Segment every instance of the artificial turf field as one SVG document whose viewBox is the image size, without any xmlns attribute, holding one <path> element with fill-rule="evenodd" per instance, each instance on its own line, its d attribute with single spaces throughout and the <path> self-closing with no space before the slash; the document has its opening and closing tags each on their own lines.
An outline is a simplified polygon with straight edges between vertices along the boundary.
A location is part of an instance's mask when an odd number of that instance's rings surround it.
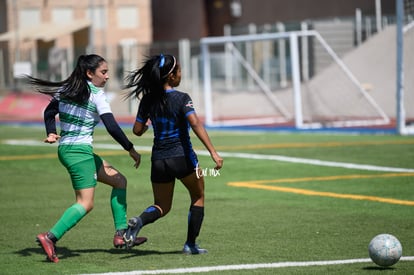
<svg viewBox="0 0 414 275">
<path fill-rule="evenodd" d="M 198 241 L 201 247 L 208 249 L 209 254 L 188 256 L 180 254 L 186 237 L 187 215 L 189 200 L 185 188 L 177 181 L 173 209 L 166 217 L 142 229 L 140 234 L 149 238 L 147 243 L 128 251 L 113 248 L 112 241 L 114 230 L 109 202 L 110 187 L 98 183 L 94 210 L 57 243 L 58 264 L 47 262 L 41 248 L 35 242 L 36 235 L 49 229 L 68 206 L 74 202 L 74 194 L 66 171 L 57 159 L 56 146 L 41 143 L 45 134 L 42 126 L 30 125 L 17 126 L 1 125 L 0 130 L 0 193 L 1 197 L 0 216 L 0 235 L 1 241 L 0 274 L 84 274 L 103 273 L 122 274 L 173 274 L 207 272 L 211 274 L 414 274 L 414 162 L 414 136 L 364 135 L 309 133 L 290 133 L 255 131 L 209 131 L 212 141 L 224 158 L 224 166 L 218 175 L 212 172 L 213 163 L 198 140 L 193 136 L 193 143 L 206 176 L 206 206 L 204 223 Z M 140 138 L 132 136 L 130 127 L 124 127 L 142 155 L 142 164 L 137 171 L 127 153 L 100 127 L 95 133 L 95 151 L 109 161 L 128 178 L 128 217 L 138 214 L 153 202 L 149 180 L 151 132 Z M 403 247 L 403 257 L 396 265 L 382 269 L 369 261 L 367 247 L 370 240 L 379 233 L 391 233 L 399 239 Z"/>
</svg>

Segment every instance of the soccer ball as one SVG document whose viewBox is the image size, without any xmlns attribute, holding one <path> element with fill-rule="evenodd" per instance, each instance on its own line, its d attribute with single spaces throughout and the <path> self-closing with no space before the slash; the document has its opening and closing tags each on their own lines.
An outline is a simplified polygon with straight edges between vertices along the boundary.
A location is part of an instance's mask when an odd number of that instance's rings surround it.
<svg viewBox="0 0 414 275">
<path fill-rule="evenodd" d="M 369 255 L 372 261 L 376 264 L 383 267 L 388 267 L 393 265 L 397 263 L 402 255 L 402 246 L 399 240 L 394 236 L 390 234 L 379 234 L 372 239 L 369 244 L 368 249 Z"/>
</svg>

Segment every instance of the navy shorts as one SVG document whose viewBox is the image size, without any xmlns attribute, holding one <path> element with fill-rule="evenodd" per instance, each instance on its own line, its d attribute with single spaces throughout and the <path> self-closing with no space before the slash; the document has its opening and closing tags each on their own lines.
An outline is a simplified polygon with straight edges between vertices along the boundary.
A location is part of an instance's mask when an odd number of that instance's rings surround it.
<svg viewBox="0 0 414 275">
<path fill-rule="evenodd" d="M 164 159 L 156 160 L 152 160 L 151 173 L 151 181 L 154 183 L 165 183 L 174 181 L 176 179 L 181 179 L 191 174 L 195 171 L 197 164 L 194 164 L 188 157 L 183 156 L 181 157 L 176 157 Z"/>
</svg>

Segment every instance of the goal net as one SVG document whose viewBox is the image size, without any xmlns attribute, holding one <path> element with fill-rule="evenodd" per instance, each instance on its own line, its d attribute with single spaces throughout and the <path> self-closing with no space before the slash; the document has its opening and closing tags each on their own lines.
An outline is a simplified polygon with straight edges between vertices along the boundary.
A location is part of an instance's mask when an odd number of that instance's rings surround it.
<svg viewBox="0 0 414 275">
<path fill-rule="evenodd" d="M 380 125 L 389 124 L 390 120 L 387 114 L 370 93 L 371 88 L 358 80 L 347 66 L 318 32 L 314 30 L 299 31 L 202 38 L 201 45 L 203 65 L 204 95 L 206 126 L 260 125 L 290 125 L 299 129 Z M 315 52 L 316 47 L 324 52 L 326 65 L 318 67 L 319 57 Z"/>
</svg>

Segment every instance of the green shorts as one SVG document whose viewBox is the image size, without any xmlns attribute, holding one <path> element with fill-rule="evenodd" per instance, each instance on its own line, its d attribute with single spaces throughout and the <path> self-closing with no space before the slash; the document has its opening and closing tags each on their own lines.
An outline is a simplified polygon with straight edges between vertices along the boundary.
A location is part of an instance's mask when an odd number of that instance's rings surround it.
<svg viewBox="0 0 414 275">
<path fill-rule="evenodd" d="M 58 156 L 60 161 L 66 168 L 70 175 L 72 183 L 73 188 L 77 190 L 95 187 L 97 183 L 97 175 L 100 168 L 102 167 L 103 161 L 98 155 L 94 154 L 92 146 L 88 145 L 60 145 L 58 148 Z"/>
</svg>

